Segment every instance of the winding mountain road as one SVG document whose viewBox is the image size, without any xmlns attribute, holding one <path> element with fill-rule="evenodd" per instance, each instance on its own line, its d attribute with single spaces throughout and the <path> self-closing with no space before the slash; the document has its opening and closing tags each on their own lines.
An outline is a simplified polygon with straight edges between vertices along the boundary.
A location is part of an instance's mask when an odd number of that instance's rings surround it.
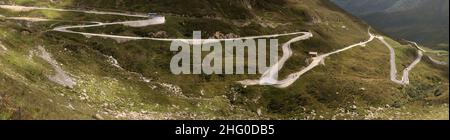
<svg viewBox="0 0 450 140">
<path fill-rule="evenodd" d="M 80 32 L 74 31 L 70 29 L 84 28 L 104 26 L 115 25 L 121 25 L 133 27 L 143 27 L 147 26 L 165 24 L 165 17 L 161 16 L 154 17 L 150 17 L 146 15 L 132 14 L 125 13 L 109 12 L 77 10 L 72 10 L 51 8 L 26 6 L 8 5 L 0 5 L 0 8 L 7 9 L 15 11 L 20 11 L 43 10 L 47 10 L 65 12 L 78 12 L 90 14 L 111 15 L 124 16 L 133 17 L 144 18 L 143 20 L 139 20 L 118 22 L 105 23 L 93 21 L 94 24 L 90 25 L 61 26 L 53 29 L 55 31 L 69 33 L 84 35 L 84 36 L 89 37 L 95 36 L 100 37 L 110 38 L 122 41 L 135 40 L 143 40 L 166 41 L 168 42 L 177 41 L 193 44 L 211 43 L 221 41 L 244 40 L 248 39 L 269 38 L 274 38 L 284 36 L 289 36 L 303 34 L 306 32 L 298 32 L 279 34 L 266 35 L 256 36 L 252 36 L 236 38 L 222 39 L 196 39 L 158 38 L 127 36 L 114 35 Z M 25 20 L 26 19 L 31 21 L 39 18 L 17 17 L 9 17 L 9 19 Z M 51 21 L 51 19 L 39 19 L 39 21 Z"/>
<path fill-rule="evenodd" d="M 416 42 L 408 41 L 408 42 L 412 44 L 418 49 L 425 53 L 438 53 L 440 52 L 427 51 L 419 46 Z M 439 65 L 448 65 L 448 63 L 440 61 L 434 59 L 430 56 L 427 56 L 428 59 L 433 63 Z"/>
<path fill-rule="evenodd" d="M 316 67 L 321 64 L 324 64 L 325 58 L 331 55 L 339 53 L 353 48 L 359 46 L 366 46 L 370 42 L 376 39 L 380 40 L 390 51 L 390 79 L 395 83 L 402 85 L 407 85 L 410 83 L 409 76 L 410 71 L 420 62 L 423 56 L 423 50 L 416 44 L 418 48 L 418 56 L 415 61 L 408 66 L 403 72 L 402 79 L 400 80 L 397 79 L 397 75 L 396 60 L 395 51 L 390 44 L 388 44 L 382 36 L 376 36 L 370 33 L 370 29 L 368 30 L 369 38 L 367 41 L 354 44 L 339 50 L 325 54 L 317 56 L 312 58 L 313 61 L 305 68 L 304 68 L 298 72 L 290 74 L 283 80 L 277 80 L 278 73 L 282 68 L 287 59 L 292 56 L 292 51 L 289 46 L 291 43 L 302 40 L 307 39 L 308 38 L 303 38 L 295 40 L 295 39 L 292 40 L 283 45 L 283 50 L 284 54 L 282 58 L 273 66 L 267 71 L 263 74 L 259 80 L 247 80 L 239 81 L 239 83 L 247 86 L 256 85 L 271 85 L 280 88 L 284 88 L 288 87 L 298 80 L 302 75 Z"/>
<path fill-rule="evenodd" d="M 398 84 L 405 85 L 409 84 L 410 83 L 409 78 L 409 73 L 421 60 L 423 56 L 423 51 L 422 49 L 418 49 L 417 54 L 418 52 L 418 56 L 415 61 L 408 66 L 403 72 L 403 75 L 401 80 L 398 80 L 397 77 L 397 73 L 396 60 L 395 51 L 391 45 L 385 41 L 384 37 L 378 36 L 377 35 L 377 39 L 378 39 L 389 49 L 390 53 L 390 68 L 391 66 L 390 75 L 391 81 L 392 81 Z"/>
<path fill-rule="evenodd" d="M 295 73 L 288 75 L 286 79 L 279 81 L 277 78 L 279 72 L 282 68 L 287 59 L 291 57 L 293 52 L 292 51 L 289 46 L 293 43 L 299 41 L 307 39 L 313 36 L 311 35 L 313 34 L 306 36 L 302 38 L 294 39 L 288 42 L 283 45 L 283 56 L 275 65 L 271 67 L 263 74 L 259 80 L 249 80 L 239 81 L 241 84 L 249 86 L 250 85 L 271 85 L 280 88 L 285 88 L 291 85 L 296 81 L 304 74 L 309 71 L 321 64 L 324 64 L 325 58 L 326 58 L 331 55 L 339 53 L 355 47 L 358 46 L 364 46 L 368 43 L 372 41 L 375 37 L 374 35 L 370 33 L 369 29 L 368 33 L 370 37 L 367 41 L 354 44 L 339 50 L 329 53 L 317 56 L 312 58 L 312 62 L 305 68 Z"/>
<path fill-rule="evenodd" d="M 76 12 L 89 14 L 108 15 L 115 15 L 133 17 L 138 17 L 145 18 L 149 17 L 147 15 L 131 14 L 126 13 L 110 12 L 95 11 L 89 10 L 80 10 L 66 9 L 62 9 L 43 7 L 24 6 L 14 5 L 0 5 L 0 8 L 4 9 L 8 9 L 13 11 L 24 12 L 35 10 L 46 10 L 64 12 Z"/>
<path fill-rule="evenodd" d="M 429 56 L 426 57 L 433 63 L 439 65 L 448 65 L 448 63 L 446 62 L 444 62 L 436 60 Z"/>
<path fill-rule="evenodd" d="M 262 74 L 261 78 L 256 80 L 248 80 L 238 81 L 238 83 L 249 86 L 252 85 L 269 85 L 281 88 L 289 87 L 303 75 L 314 68 L 321 64 L 324 64 L 325 59 L 329 56 L 343 52 L 358 46 L 366 46 L 366 44 L 376 39 L 380 40 L 390 51 L 390 63 L 391 69 L 390 74 L 391 80 L 395 83 L 403 85 L 409 84 L 409 72 L 422 60 L 424 50 L 414 43 L 418 50 L 418 56 L 416 60 L 403 71 L 403 75 L 401 80 L 397 80 L 397 71 L 395 61 L 395 50 L 386 42 L 382 36 L 376 36 L 371 33 L 369 28 L 368 33 L 369 37 L 366 41 L 357 43 L 341 49 L 328 53 L 317 56 L 312 58 L 312 62 L 306 67 L 297 72 L 291 74 L 282 80 L 278 80 L 278 76 L 279 72 L 283 67 L 286 61 L 291 57 L 293 53 L 290 45 L 293 43 L 308 39 L 313 37 L 313 34 L 309 32 L 295 32 L 291 33 L 267 35 L 225 39 L 202 39 L 154 38 L 145 37 L 125 36 L 105 34 L 89 33 L 85 32 L 73 31 L 73 29 L 95 27 L 113 25 L 121 25 L 133 27 L 142 27 L 154 25 L 165 24 L 165 17 L 161 16 L 153 17 L 149 17 L 145 15 L 123 13 L 109 12 L 93 11 L 77 10 L 57 9 L 53 8 L 33 7 L 10 5 L 0 5 L 0 8 L 17 11 L 48 10 L 66 12 L 78 12 L 90 14 L 108 15 L 112 15 L 134 17 L 143 18 L 145 19 L 140 20 L 117 22 L 105 23 L 94 21 L 89 25 L 62 26 L 53 28 L 53 31 L 83 35 L 87 37 L 95 36 L 109 38 L 122 41 L 135 40 L 144 40 L 167 41 L 171 42 L 174 41 L 180 41 L 191 44 L 223 41 L 232 40 L 257 39 L 258 38 L 272 38 L 284 36 L 300 35 L 301 36 L 295 37 L 282 45 L 283 55 L 279 61 Z M 9 17 L 9 19 L 39 21 L 49 21 L 52 19 L 45 19 L 22 17 Z"/>
</svg>

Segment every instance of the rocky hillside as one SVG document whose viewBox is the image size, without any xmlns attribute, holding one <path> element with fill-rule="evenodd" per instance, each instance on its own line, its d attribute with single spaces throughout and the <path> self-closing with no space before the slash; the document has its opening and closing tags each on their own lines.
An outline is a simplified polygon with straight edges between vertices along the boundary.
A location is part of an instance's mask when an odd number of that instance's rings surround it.
<svg viewBox="0 0 450 140">
<path fill-rule="evenodd" d="M 261 75 L 173 75 L 170 71 L 170 61 L 174 53 L 169 50 L 170 43 L 152 40 L 133 40 L 125 41 L 108 38 L 66 33 L 52 30 L 56 27 L 72 25 L 93 24 L 92 21 L 106 23 L 133 20 L 137 17 L 110 15 L 102 15 L 70 11 L 38 10 L 31 10 L 0 8 L 0 119 L 448 119 L 448 66 L 437 65 L 425 58 L 411 71 L 409 77 L 411 84 L 403 86 L 392 82 L 389 77 L 390 61 L 390 50 L 380 41 L 373 41 L 363 47 L 356 47 L 329 57 L 325 60 L 325 65 L 321 65 L 308 72 L 287 88 L 278 88 L 270 86 L 243 86 L 236 81 L 248 79 L 257 79 Z M 166 17 L 166 23 L 162 25 L 135 27 L 116 25 L 76 29 L 82 32 L 140 37 L 177 38 L 192 38 L 192 31 L 201 30 L 204 38 L 238 37 L 307 31 L 311 32 L 315 37 L 292 44 L 293 55 L 286 63 L 281 72 L 281 78 L 310 64 L 311 57 L 310 52 L 328 53 L 368 39 L 369 26 L 325 0 L 132 0 L 0 0 L 0 4 L 49 7 L 64 9 L 89 10 L 141 14 L 156 12 Z M 402 71 L 417 58 L 417 49 L 408 43 L 391 39 L 386 36 L 386 41 L 394 47 L 397 68 Z M 425 55 L 431 56 L 438 61 L 448 61 L 447 52 L 429 50 Z M 279 37 L 281 45 L 296 36 Z M 375 34 L 384 35 L 376 30 L 370 31 Z"/>
</svg>

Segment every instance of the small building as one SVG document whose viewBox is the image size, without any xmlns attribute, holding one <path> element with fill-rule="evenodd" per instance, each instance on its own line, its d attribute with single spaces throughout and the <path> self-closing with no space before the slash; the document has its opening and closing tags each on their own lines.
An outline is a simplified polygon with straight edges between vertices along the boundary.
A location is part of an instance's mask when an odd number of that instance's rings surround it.
<svg viewBox="0 0 450 140">
<path fill-rule="evenodd" d="M 310 55 L 318 56 L 318 52 L 309 52 L 309 56 Z"/>
</svg>

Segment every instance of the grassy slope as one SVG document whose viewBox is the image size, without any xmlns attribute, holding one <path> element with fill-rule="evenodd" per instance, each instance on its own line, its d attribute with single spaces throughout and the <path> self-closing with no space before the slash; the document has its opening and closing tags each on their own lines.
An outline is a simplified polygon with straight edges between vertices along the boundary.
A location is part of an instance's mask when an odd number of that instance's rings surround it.
<svg viewBox="0 0 450 140">
<path fill-rule="evenodd" d="M 4 54 L 0 54 L 0 63 L 2 67 L 0 94 L 2 98 L 0 105 L 0 119 L 31 119 L 35 118 L 48 119 L 92 119 L 95 114 L 101 114 L 106 118 L 112 119 L 122 112 L 129 114 L 125 117 L 158 119 L 171 118 L 179 119 L 184 118 L 265 118 L 280 119 L 284 118 L 307 119 L 359 119 L 372 117 L 376 119 L 437 119 L 448 118 L 448 115 L 437 114 L 432 112 L 448 112 L 448 89 L 447 68 L 436 67 L 425 60 L 413 71 L 411 77 L 412 86 L 403 87 L 398 86 L 389 81 L 389 51 L 378 41 L 373 42 L 364 48 L 357 48 L 330 57 L 326 62 L 326 66 L 321 66 L 308 73 L 292 86 L 286 89 L 280 89 L 259 86 L 244 88 L 233 82 L 251 77 L 255 75 L 213 76 L 195 75 L 175 76 L 169 73 L 169 64 L 172 53 L 168 51 L 167 44 L 153 41 L 134 41 L 119 44 L 110 39 L 94 38 L 87 39 L 82 36 L 53 32 L 41 32 L 51 28 L 52 23 L 31 23 L 31 27 L 3 19 L 0 30 L 4 34 L 0 39 L 10 50 Z M 200 29 L 209 33 L 220 31 L 224 33 L 232 32 L 241 35 L 267 34 L 295 30 L 311 30 L 316 37 L 297 43 L 292 46 L 296 53 L 288 62 L 283 74 L 297 70 L 305 65 L 306 51 L 329 52 L 366 39 L 367 35 L 365 25 L 325 2 L 308 0 L 290 0 L 288 5 L 267 0 L 261 1 L 250 1 L 251 10 L 247 9 L 246 1 L 220 1 L 215 3 L 204 0 L 197 0 L 188 4 L 203 3 L 191 11 L 182 10 L 185 6 L 177 8 L 184 12 L 182 17 L 177 10 L 169 9 L 166 1 L 138 1 L 131 6 L 118 2 L 105 2 L 101 0 L 57 3 L 51 5 L 55 7 L 70 7 L 104 9 L 117 9 L 125 11 L 145 12 L 150 9 L 169 14 L 168 25 L 135 29 L 120 27 L 85 29 L 94 32 L 102 32 L 146 36 L 142 33 L 162 30 L 167 31 L 170 36 L 179 37 L 189 37 L 190 31 Z M 61 87 L 47 80 L 45 75 L 52 72 L 51 66 L 35 57 L 32 61 L 27 60 L 28 51 L 34 50 L 36 45 L 44 45 L 62 65 L 64 69 L 75 76 L 79 83 L 73 90 Z M 414 49 L 389 40 L 397 52 L 398 68 L 402 69 L 416 58 Z M 92 20 L 93 16 L 66 12 L 62 13 L 35 12 L 20 14 L 25 15 L 46 17 L 64 20 Z M 150 83 L 140 82 L 139 77 L 129 72 L 112 67 L 102 54 L 113 55 L 126 70 L 141 73 L 154 80 Z M 159 85 L 159 81 L 181 86 L 184 96 L 180 96 Z M 273 29 L 259 26 L 258 18 L 265 22 L 290 24 Z M 46 1 L 28 1 L 22 0 L 15 3 L 26 5 L 47 5 Z M 122 19 L 117 17 L 102 16 L 101 21 L 110 21 Z M 253 22 L 247 27 L 238 27 L 235 22 Z M 208 13 L 219 18 L 202 18 L 204 13 Z M 84 92 L 89 96 L 89 100 L 80 100 Z M 2 11 L 3 15 L 13 15 L 18 13 Z M 21 30 L 30 30 L 30 35 L 21 34 Z M 258 117 L 256 113 L 260 108 L 264 114 Z M 77 24 L 79 23 L 58 22 L 57 24 Z M 242 11 L 227 11 L 227 9 L 239 9 Z M 400 115 L 391 115 L 399 112 L 406 114 Z M 107 111 L 114 112 L 109 114 L 102 114 Z M 69 104 L 76 110 L 68 108 Z M 345 25 L 348 29 L 340 28 Z M 286 6 L 290 8 L 280 8 Z"/>
</svg>

